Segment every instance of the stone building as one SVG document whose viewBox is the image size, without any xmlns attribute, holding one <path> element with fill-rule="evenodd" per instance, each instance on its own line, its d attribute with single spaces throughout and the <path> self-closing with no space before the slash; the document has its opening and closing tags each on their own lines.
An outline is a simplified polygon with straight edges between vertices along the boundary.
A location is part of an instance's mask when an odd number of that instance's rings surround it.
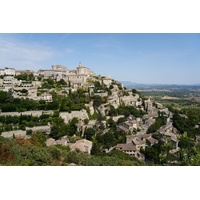
<svg viewBox="0 0 200 200">
<path fill-rule="evenodd" d="M 119 131 L 126 132 L 132 132 L 138 128 L 139 128 L 138 123 L 136 120 L 128 120 L 130 121 L 126 121 L 121 123 L 117 126 L 117 130 Z"/>
<path fill-rule="evenodd" d="M 15 76 L 16 73 L 14 68 L 11 68 L 5 67 L 5 69 L 0 69 L 0 75 L 13 76 Z"/>
<path fill-rule="evenodd" d="M 24 73 L 29 74 L 33 73 L 32 74 L 36 73 L 32 70 L 16 70 L 15 73 L 16 76 L 23 74 Z"/>
<path fill-rule="evenodd" d="M 68 71 L 68 68 L 61 65 L 52 65 L 52 69 L 55 70 L 64 71 Z"/>
<path fill-rule="evenodd" d="M 89 155 L 91 152 L 92 146 L 92 142 L 88 140 L 84 139 L 80 140 L 79 140 L 74 143 L 73 143 L 69 145 L 71 150 L 76 150 L 76 149 L 81 151 L 82 152 L 87 152 Z"/>
<path fill-rule="evenodd" d="M 130 137 L 126 136 L 126 143 L 124 144 L 118 144 L 113 148 L 116 149 L 120 150 L 124 152 L 130 156 L 135 157 L 141 160 L 144 160 L 144 156 L 140 153 L 140 149 L 142 148 L 145 149 L 145 142 L 143 141 L 139 138 L 135 136 L 131 135 Z"/>
<path fill-rule="evenodd" d="M 137 97 L 134 97 L 131 95 L 127 96 L 121 96 L 120 98 L 120 102 L 125 104 L 125 106 L 134 106 L 135 107 L 136 106 L 136 102 L 138 101 Z"/>
<path fill-rule="evenodd" d="M 80 63 L 76 69 L 76 73 L 79 75 L 83 74 L 82 75 L 84 74 L 85 75 L 95 75 L 95 73 L 88 68 L 83 66 L 82 66 Z"/>
<path fill-rule="evenodd" d="M 147 110 L 148 111 L 152 111 L 152 103 L 150 99 L 149 97 L 149 99 L 144 101 L 146 111 Z"/>
<path fill-rule="evenodd" d="M 4 69 L 0 69 L 0 75 L 3 76 L 4 74 Z"/>
<path fill-rule="evenodd" d="M 111 80 L 110 76 L 106 76 L 101 79 L 102 81 L 102 85 L 107 87 L 108 89 L 112 83 L 112 78 Z"/>
</svg>

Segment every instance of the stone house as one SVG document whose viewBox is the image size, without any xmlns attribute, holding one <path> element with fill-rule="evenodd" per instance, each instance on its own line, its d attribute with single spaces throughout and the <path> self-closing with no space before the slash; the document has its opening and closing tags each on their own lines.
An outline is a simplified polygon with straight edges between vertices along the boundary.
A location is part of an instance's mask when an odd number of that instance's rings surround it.
<svg viewBox="0 0 200 200">
<path fill-rule="evenodd" d="M 51 138 L 48 138 L 46 141 L 46 146 L 49 146 L 47 147 L 54 145 L 55 145 L 55 139 Z"/>
<path fill-rule="evenodd" d="M 18 81 L 18 80 L 13 77 L 15 76 L 5 76 L 3 79 L 3 84 L 5 85 L 9 85 L 20 84 L 21 82 L 22 81 Z"/>
<path fill-rule="evenodd" d="M 46 141 L 46 145 L 48 146 L 57 145 L 58 144 L 64 146 L 69 146 L 68 139 L 64 137 L 60 138 L 62 139 L 56 140 L 52 138 L 48 138 Z"/>
<path fill-rule="evenodd" d="M 40 69 L 37 73 L 38 75 L 44 77 L 44 78 L 48 78 L 57 79 L 57 77 L 60 77 L 60 79 L 63 78 L 63 79 L 67 77 L 66 76 L 67 72 L 66 71 L 51 69 L 44 70 Z"/>
<path fill-rule="evenodd" d="M 155 139 L 151 137 L 150 137 L 146 139 L 146 146 L 150 147 L 159 142 L 158 141 L 158 140 Z"/>
<path fill-rule="evenodd" d="M 174 133 L 170 132 L 164 132 L 166 133 L 162 136 L 166 136 L 164 137 L 167 138 L 167 143 L 168 141 L 171 142 L 172 146 L 176 149 L 178 148 L 178 141 L 177 137 Z"/>
<path fill-rule="evenodd" d="M 37 98 L 37 88 L 35 87 L 26 88 L 22 87 L 14 87 L 13 90 L 13 94 L 12 94 L 14 98 L 27 98 L 36 100 Z M 28 90 L 27 91 L 27 93 L 24 93 L 20 92 L 24 89 Z"/>
<path fill-rule="evenodd" d="M 138 128 L 138 124 L 136 120 L 131 120 L 124 122 L 120 123 L 117 127 L 117 130 L 125 132 L 129 132 L 128 131 L 132 132 Z"/>
<path fill-rule="evenodd" d="M 159 109 L 163 109 L 164 108 L 162 104 L 157 102 L 155 102 L 156 107 Z"/>
<path fill-rule="evenodd" d="M 144 134 L 142 135 L 137 135 L 137 137 L 144 141 L 146 143 L 146 147 L 150 147 L 159 142 L 157 141 L 159 140 L 154 139 L 152 136 L 152 134 Z"/>
<path fill-rule="evenodd" d="M 119 125 L 117 126 L 117 130 L 122 132 L 126 133 L 130 130 L 129 129 L 123 126 Z"/>
<path fill-rule="evenodd" d="M 112 149 L 117 149 L 122 151 L 131 156 L 133 156 L 139 159 L 144 160 L 144 156 L 140 153 L 140 149 L 142 148 L 145 149 L 145 142 L 138 137 L 134 135 L 128 135 L 130 136 L 126 136 L 126 143 L 124 144 L 118 144 Z"/>
<path fill-rule="evenodd" d="M 89 155 L 91 152 L 92 146 L 92 142 L 88 140 L 84 139 L 80 140 L 79 140 L 74 143 L 70 144 L 69 145 L 71 149 L 72 150 L 76 150 L 76 149 L 81 151 L 82 152 L 87 152 Z"/>
<path fill-rule="evenodd" d="M 15 70 L 16 69 L 12 68 L 5 67 L 4 71 L 4 75 L 9 76 L 15 76 Z"/>
<path fill-rule="evenodd" d="M 102 85 L 106 86 L 108 89 L 112 83 L 112 78 L 111 80 L 110 76 L 107 76 L 101 79 L 102 81 Z"/>
<path fill-rule="evenodd" d="M 125 106 L 134 106 L 135 107 L 136 106 L 137 98 L 136 98 L 131 95 L 127 96 L 121 96 L 120 98 L 120 102 L 125 104 Z"/>
<path fill-rule="evenodd" d="M 76 69 L 76 72 L 78 75 L 83 74 L 91 75 L 95 75 L 95 73 L 88 68 L 83 66 L 82 66 L 80 63 Z"/>
<path fill-rule="evenodd" d="M 43 100 L 47 102 L 52 102 L 53 101 L 52 96 L 51 94 L 46 93 L 42 94 L 36 98 L 39 100 Z"/>
<path fill-rule="evenodd" d="M 132 142 L 131 143 L 119 144 L 118 144 L 113 148 L 116 149 L 120 150 L 122 151 L 130 156 L 135 157 L 141 160 L 144 160 L 144 156 L 141 154 L 136 145 Z"/>
<path fill-rule="evenodd" d="M 144 101 L 146 111 L 147 110 L 148 111 L 152 111 L 152 103 L 150 99 Z"/>
</svg>

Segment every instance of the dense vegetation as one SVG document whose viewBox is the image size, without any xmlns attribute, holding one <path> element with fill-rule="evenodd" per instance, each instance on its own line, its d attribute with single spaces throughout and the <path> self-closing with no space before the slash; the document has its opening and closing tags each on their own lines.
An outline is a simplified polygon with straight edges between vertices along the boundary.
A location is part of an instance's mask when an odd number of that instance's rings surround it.
<svg viewBox="0 0 200 200">
<path fill-rule="evenodd" d="M 9 96 L 9 92 L 6 92 L 0 91 L 0 109 L 4 112 L 26 111 L 33 110 L 55 110 L 59 109 L 61 111 L 65 111 L 80 110 L 84 108 L 85 108 L 85 103 L 88 103 L 90 99 L 85 95 L 85 91 L 81 89 L 76 90 L 78 91 L 73 92 L 72 93 L 70 89 L 68 96 L 59 95 L 55 92 L 52 92 L 53 100 L 53 102 L 46 102 L 43 100 L 35 101 L 37 100 L 28 99 L 12 98 Z"/>
<path fill-rule="evenodd" d="M 157 117 L 154 123 L 148 128 L 147 133 L 153 133 L 160 129 L 162 126 L 166 124 L 166 119 L 163 117 Z"/>
<path fill-rule="evenodd" d="M 105 154 L 107 153 L 102 153 L 101 156 L 93 155 L 88 155 L 87 153 L 83 153 L 78 151 L 70 151 L 69 147 L 66 147 L 58 145 L 49 147 L 44 146 L 41 134 L 36 137 L 38 141 L 34 143 L 36 140 L 25 140 L 22 138 L 16 138 L 13 140 L 7 139 L 0 136 L 0 165 L 33 166 L 62 165 L 69 165 L 71 162 L 77 165 L 90 166 L 138 166 L 145 165 L 145 163 L 134 158 L 128 156 L 124 153 L 120 151 L 116 150 L 111 153 Z"/>
<path fill-rule="evenodd" d="M 127 118 L 130 115 L 132 115 L 136 117 L 141 117 L 145 114 L 147 113 L 141 110 L 139 110 L 132 106 L 126 106 L 122 104 L 116 109 L 111 105 L 110 104 L 110 109 L 109 114 L 110 116 L 125 115 Z"/>
<path fill-rule="evenodd" d="M 52 122 L 51 121 L 54 116 L 55 115 L 50 116 L 49 114 L 43 114 L 39 117 L 30 115 L 23 115 L 21 114 L 20 116 L 2 115 L 0 117 L 0 132 L 7 131 L 17 130 L 18 129 L 25 130 L 26 125 L 28 127 L 47 125 L 48 122 Z"/>
</svg>

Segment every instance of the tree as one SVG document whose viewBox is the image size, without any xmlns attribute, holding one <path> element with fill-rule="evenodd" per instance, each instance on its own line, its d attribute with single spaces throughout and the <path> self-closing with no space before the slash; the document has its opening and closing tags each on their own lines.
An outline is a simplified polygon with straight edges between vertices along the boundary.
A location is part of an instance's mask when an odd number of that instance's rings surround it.
<svg viewBox="0 0 200 200">
<path fill-rule="evenodd" d="M 87 124 L 89 123 L 89 119 L 85 118 L 87 119 L 84 119 L 84 123 Z"/>
<path fill-rule="evenodd" d="M 59 85 L 67 85 L 66 81 L 63 79 L 60 80 L 56 83 Z"/>
<path fill-rule="evenodd" d="M 59 139 L 60 135 L 59 134 L 59 126 L 57 125 L 52 125 L 50 133 L 50 135 L 48 135 L 56 140 Z"/>
<path fill-rule="evenodd" d="M 109 149 L 112 145 L 113 147 L 113 144 L 115 140 L 114 134 L 109 132 L 108 132 L 103 135 L 104 141 L 104 147 Z"/>
<path fill-rule="evenodd" d="M 121 123 L 126 121 L 126 118 L 122 117 L 123 118 L 119 118 L 117 122 L 117 124 Z"/>
<path fill-rule="evenodd" d="M 115 87 L 113 85 L 110 85 L 109 89 L 111 90 Z"/>
<path fill-rule="evenodd" d="M 14 138 L 14 143 L 15 145 L 24 146 L 29 146 L 31 144 L 30 140 L 26 140 L 24 136 L 18 136 Z"/>
<path fill-rule="evenodd" d="M 37 78 L 39 82 L 40 81 L 42 80 L 42 76 L 38 76 Z"/>
<path fill-rule="evenodd" d="M 108 126 L 111 128 L 116 129 L 116 122 L 111 118 L 110 117 L 107 121 Z"/>
<path fill-rule="evenodd" d="M 91 151 L 91 155 L 101 155 L 102 151 L 101 153 L 100 147 L 100 144 L 96 141 L 94 141 L 92 147 Z"/>
<path fill-rule="evenodd" d="M 46 146 L 45 141 L 46 141 L 46 137 L 45 137 L 44 133 L 40 132 L 42 131 L 37 131 L 36 133 L 31 136 L 30 141 L 33 145 L 35 145 L 39 147 L 45 147 Z"/>
<path fill-rule="evenodd" d="M 45 148 L 41 148 L 34 145 L 29 145 L 28 147 L 20 146 L 13 146 L 12 151 L 14 153 L 16 160 L 16 165 L 23 166 L 43 166 L 50 165 L 52 161 L 52 159 L 50 155 L 47 152 Z"/>
<path fill-rule="evenodd" d="M 54 80 L 52 78 L 48 78 L 47 80 L 46 78 L 47 83 L 50 85 L 54 85 Z"/>
<path fill-rule="evenodd" d="M 159 164 L 160 162 L 160 157 L 159 159 L 160 152 L 158 152 L 156 148 L 152 146 L 153 147 L 145 148 L 145 159 L 148 160 L 152 161 L 156 164 Z"/>
<path fill-rule="evenodd" d="M 138 93 L 138 91 L 136 89 L 132 89 L 132 93 Z"/>
<path fill-rule="evenodd" d="M 23 90 L 22 88 L 21 93 L 28 93 L 28 90 L 24 89 Z"/>
<path fill-rule="evenodd" d="M 0 91 L 0 103 L 5 103 L 7 101 L 8 97 L 7 92 L 3 91 Z"/>
<path fill-rule="evenodd" d="M 148 128 L 147 132 L 150 133 L 156 132 L 160 127 L 166 124 L 166 120 L 163 118 L 156 118 L 156 121 Z"/>
<path fill-rule="evenodd" d="M 64 162 L 71 163 L 79 164 L 79 159 L 80 159 L 77 152 L 75 151 L 69 151 L 71 152 L 67 153 L 66 158 L 65 156 Z"/>
<path fill-rule="evenodd" d="M 110 105 L 110 109 L 109 114 L 111 116 L 117 116 L 118 114 L 118 110 L 113 107 L 115 106 Z"/>
<path fill-rule="evenodd" d="M 15 162 L 15 158 L 13 152 L 12 152 L 9 144 L 7 143 L 0 143 L 0 164 L 4 165 L 9 164 L 14 164 Z"/>
<path fill-rule="evenodd" d="M 97 95 L 96 94 L 93 98 L 93 103 L 94 107 L 98 107 L 102 104 L 103 100 L 101 96 Z"/>
<path fill-rule="evenodd" d="M 11 87 L 8 91 L 7 95 L 7 99 L 10 100 L 13 98 L 13 89 Z"/>
<path fill-rule="evenodd" d="M 95 134 L 95 130 L 92 128 L 87 128 L 85 131 L 84 135 L 86 139 L 91 140 L 92 140 L 92 136 L 96 135 Z"/>
<path fill-rule="evenodd" d="M 58 160 L 60 160 L 61 155 L 61 151 L 57 148 L 55 146 L 52 146 L 48 147 L 47 151 L 53 159 Z"/>
</svg>

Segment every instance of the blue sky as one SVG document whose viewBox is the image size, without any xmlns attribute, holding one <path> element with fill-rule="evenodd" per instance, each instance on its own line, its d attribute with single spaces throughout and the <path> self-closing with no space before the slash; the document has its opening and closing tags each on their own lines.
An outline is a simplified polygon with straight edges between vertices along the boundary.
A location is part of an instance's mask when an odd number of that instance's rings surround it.
<svg viewBox="0 0 200 200">
<path fill-rule="evenodd" d="M 167 34 L 159 33 L 151 34 L 145 33 L 141 34 L 137 33 L 98 33 L 100 34 L 93 33 L 89 34 L 85 33 L 51 33 L 43 33 L 5 34 L 0 34 L 0 68 L 7 67 L 13 67 L 17 69 L 31 69 L 36 71 L 40 69 L 50 69 L 52 64 L 60 64 L 74 70 L 79 62 L 92 70 L 98 74 L 105 75 L 111 75 L 112 78 L 122 81 L 130 81 L 139 83 L 166 84 L 199 84 L 200 66 L 200 34 L 186 34 L 180 33 L 174 34 Z"/>
</svg>

